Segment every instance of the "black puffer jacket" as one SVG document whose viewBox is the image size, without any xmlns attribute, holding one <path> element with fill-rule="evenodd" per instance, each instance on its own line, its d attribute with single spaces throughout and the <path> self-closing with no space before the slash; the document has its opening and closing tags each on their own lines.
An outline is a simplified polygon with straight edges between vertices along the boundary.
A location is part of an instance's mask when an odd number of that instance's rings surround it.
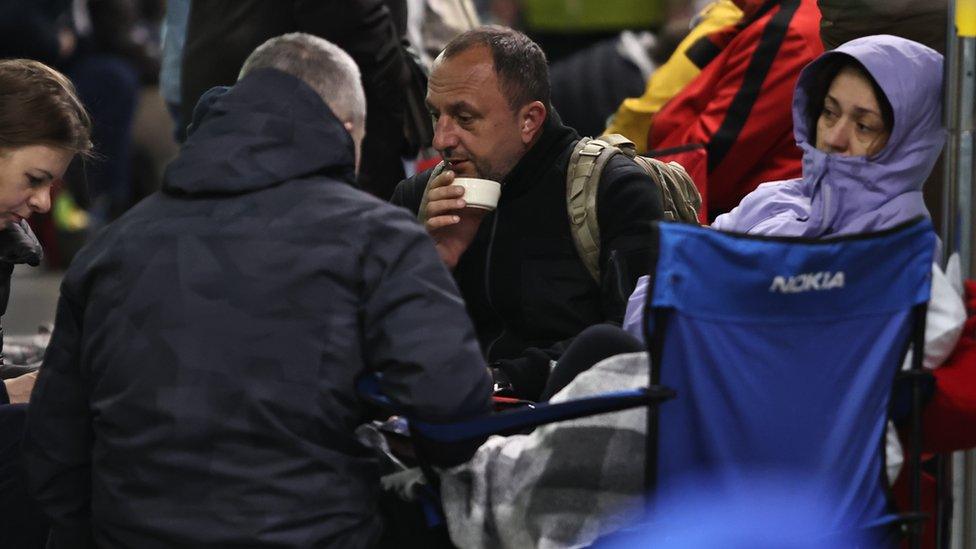
<svg viewBox="0 0 976 549">
<path fill-rule="evenodd" d="M 601 284 L 597 284 L 588 273 L 577 252 L 572 239 L 566 201 L 566 170 L 578 134 L 562 124 L 556 112 L 551 112 L 541 136 L 505 179 L 497 210 L 484 218 L 474 241 L 461 258 L 453 273 L 474 323 L 486 357 L 511 376 L 521 397 L 536 398 L 541 393 L 549 372 L 549 360 L 557 358 L 571 338 L 590 325 L 606 322 L 621 323 L 627 299 L 639 276 L 647 273 L 653 221 L 662 218 L 660 196 L 646 172 L 621 154 L 613 158 L 604 169 L 596 198 L 601 240 Z M 399 183 L 392 201 L 416 213 L 431 172 L 427 171 Z"/>
<path fill-rule="evenodd" d="M 28 264 L 32 266 L 38 266 L 43 255 L 40 244 L 26 221 L 21 221 L 0 229 L 0 316 L 5 314 L 9 300 L 12 274 L 16 264 Z M 25 373 L 23 367 L 17 367 L 9 368 L 5 363 L 3 353 L 3 329 L 0 325 L 0 378 L 5 379 Z M 0 382 L 0 404 L 10 403 L 4 384 Z"/>
<path fill-rule="evenodd" d="M 385 392 L 411 414 L 437 422 L 468 417 L 489 411 L 490 380 L 457 291 L 428 238 L 408 213 L 354 189 L 352 139 L 318 96 L 300 81 L 271 69 L 251 74 L 214 103 L 167 172 L 164 190 L 146 199 L 103 232 L 74 259 L 62 285 L 55 329 L 31 404 L 26 445 L 33 493 L 54 521 L 54 539 L 74 548 L 82 541 L 103 548 L 244 547 L 368 547 L 382 531 L 376 505 L 378 486 L 374 461 L 352 434 L 367 414 L 354 391 L 354 380 L 365 371 L 383 371 Z"/>
</svg>

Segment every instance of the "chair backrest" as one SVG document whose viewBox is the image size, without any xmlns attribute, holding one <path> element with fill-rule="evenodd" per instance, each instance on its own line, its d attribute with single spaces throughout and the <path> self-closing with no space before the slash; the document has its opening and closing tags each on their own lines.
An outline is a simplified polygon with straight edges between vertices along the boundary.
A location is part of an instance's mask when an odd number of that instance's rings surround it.
<svg viewBox="0 0 976 549">
<path fill-rule="evenodd" d="M 883 443 L 892 384 L 910 342 L 924 330 L 924 313 L 929 294 L 935 236 L 928 220 L 918 220 L 881 233 L 825 240 L 755 237 L 678 224 L 660 224 L 658 258 L 652 274 L 653 289 L 648 292 L 647 340 L 652 351 L 652 383 L 665 385 L 677 391 L 677 398 L 661 405 L 656 419 L 651 419 L 651 475 L 654 492 L 665 497 L 679 490 L 698 489 L 722 493 L 747 493 L 759 479 L 783 475 L 823 487 L 823 496 L 834 511 L 830 528 L 862 527 L 885 518 L 889 510 L 884 469 Z"/>
</svg>

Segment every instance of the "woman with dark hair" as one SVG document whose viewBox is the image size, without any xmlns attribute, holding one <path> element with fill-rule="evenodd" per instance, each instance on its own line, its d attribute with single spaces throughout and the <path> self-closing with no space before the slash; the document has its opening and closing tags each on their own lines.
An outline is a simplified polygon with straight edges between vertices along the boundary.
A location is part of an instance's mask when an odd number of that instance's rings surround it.
<svg viewBox="0 0 976 549">
<path fill-rule="evenodd" d="M 11 275 L 15 264 L 24 263 L 37 266 L 41 258 L 41 247 L 26 221 L 30 214 L 47 212 L 51 206 L 51 187 L 62 178 L 69 164 L 77 154 L 89 155 L 91 151 L 91 122 L 71 83 L 64 75 L 36 60 L 0 60 L 0 316 L 5 312 L 9 296 Z M 20 448 L 26 417 L 26 405 L 34 385 L 36 371 L 8 379 L 0 383 L 0 547 L 43 547 L 47 537 L 46 522 L 27 494 Z M 0 329 L 0 350 L 2 350 L 2 329 Z"/>
<path fill-rule="evenodd" d="M 847 55 L 826 56 L 816 74 L 816 79 L 810 82 L 809 99 L 805 105 L 806 127 L 813 131 L 815 145 L 819 151 L 839 153 L 843 156 L 870 156 L 880 151 L 890 135 L 894 125 L 894 115 L 892 106 L 876 81 L 859 61 Z M 856 143 L 864 143 L 869 150 L 836 151 L 824 142 L 840 115 L 837 94 L 863 105 L 855 123 L 859 125 Z"/>
<path fill-rule="evenodd" d="M 938 158 L 945 139 L 941 121 L 942 55 L 920 44 L 892 36 L 872 36 L 855 40 L 823 55 L 803 70 L 797 85 L 793 105 L 796 142 L 804 153 L 802 178 L 765 184 L 743 199 L 733 211 L 716 219 L 714 229 L 782 236 L 822 237 L 882 230 L 919 216 L 929 216 L 921 195 L 922 184 Z"/>
<path fill-rule="evenodd" d="M 34 212 L 45 213 L 51 208 L 50 190 L 55 182 L 60 181 L 72 159 L 78 154 L 89 154 L 91 150 L 91 122 L 71 83 L 64 75 L 37 61 L 16 59 L 0 61 L 0 316 L 5 312 L 9 295 L 10 279 L 15 263 L 39 264 L 42 249 L 25 220 Z M 17 403 L 26 402 L 32 389 L 36 372 L 3 381 L 0 385 L 0 403 Z M 0 350 L 2 350 L 2 329 L 0 329 Z"/>
<path fill-rule="evenodd" d="M 939 156 L 946 137 L 941 120 L 943 57 L 935 51 L 914 41 L 887 35 L 858 38 L 822 55 L 801 71 L 793 100 L 794 136 L 803 153 L 802 178 L 763 184 L 746 196 L 734 210 L 717 218 L 711 227 L 722 230 L 761 235 L 825 238 L 885 230 L 920 216 L 930 216 L 922 197 L 922 187 Z M 959 340 L 966 317 L 963 300 L 937 265 L 933 265 L 932 293 L 927 314 L 924 365 L 928 368 L 937 368 L 950 355 Z M 625 329 L 638 337 L 647 282 L 643 276 L 628 303 L 624 324 Z M 894 477 L 902 461 L 894 432 L 889 433 L 889 476 Z"/>
<path fill-rule="evenodd" d="M 945 140 L 941 119 L 942 55 L 925 46 L 899 37 L 880 35 L 856 39 L 826 53 L 807 66 L 800 75 L 793 100 L 794 136 L 803 154 L 803 172 L 800 178 L 763 184 L 744 198 L 734 210 L 715 219 L 712 228 L 751 234 L 819 238 L 884 230 L 928 213 L 921 192 L 925 180 L 938 158 Z M 953 293 L 940 269 L 934 268 L 933 301 L 929 312 L 937 313 L 944 304 L 947 323 L 934 322 L 930 313 L 925 365 L 933 368 L 944 360 L 958 338 L 965 312 L 960 299 Z M 629 300 L 624 327 L 638 336 L 646 280 L 644 276 Z"/>
</svg>

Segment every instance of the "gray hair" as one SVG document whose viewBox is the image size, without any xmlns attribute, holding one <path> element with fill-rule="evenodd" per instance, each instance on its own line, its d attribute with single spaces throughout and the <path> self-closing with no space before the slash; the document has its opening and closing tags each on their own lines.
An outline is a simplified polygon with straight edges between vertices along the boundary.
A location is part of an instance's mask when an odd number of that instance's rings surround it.
<svg viewBox="0 0 976 549">
<path fill-rule="evenodd" d="M 294 76 L 306 83 L 321 97 L 340 120 L 362 129 L 365 121 L 365 98 L 359 69 L 351 57 L 338 46 L 324 39 L 309 34 L 295 32 L 271 38 L 255 49 L 245 61 L 240 73 L 239 80 L 256 69 L 273 68 Z"/>
</svg>

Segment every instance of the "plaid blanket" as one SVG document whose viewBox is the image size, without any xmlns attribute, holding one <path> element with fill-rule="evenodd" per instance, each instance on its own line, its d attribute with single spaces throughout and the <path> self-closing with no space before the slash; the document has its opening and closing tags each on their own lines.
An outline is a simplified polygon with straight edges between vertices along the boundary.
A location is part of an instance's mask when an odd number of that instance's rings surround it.
<svg viewBox="0 0 976 549">
<path fill-rule="evenodd" d="M 490 438 L 467 463 L 441 472 L 442 501 L 452 541 L 460 547 L 576 547 L 590 545 L 595 539 L 640 520 L 644 501 L 642 494 L 646 420 L 646 408 L 630 410 L 542 426 L 530 434 Z M 648 376 L 646 353 L 633 353 L 608 358 L 580 375 L 551 400 L 556 402 L 605 392 L 647 386 Z"/>
</svg>

